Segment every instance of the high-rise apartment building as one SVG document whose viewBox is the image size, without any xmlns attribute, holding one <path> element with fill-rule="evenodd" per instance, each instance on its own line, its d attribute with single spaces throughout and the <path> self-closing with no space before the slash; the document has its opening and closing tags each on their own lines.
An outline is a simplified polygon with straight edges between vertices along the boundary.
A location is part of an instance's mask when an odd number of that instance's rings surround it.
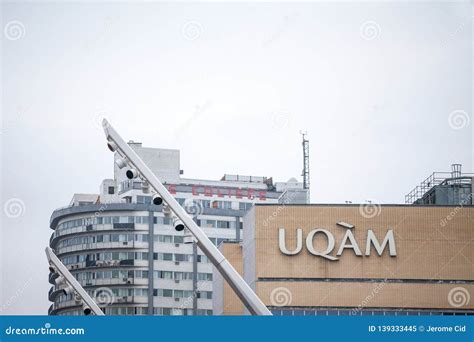
<svg viewBox="0 0 474 342">
<path fill-rule="evenodd" d="M 213 277 L 213 266 L 194 243 L 186 244 L 185 233 L 175 231 L 163 206 L 152 204 L 152 192 L 139 180 L 130 180 L 125 176 L 126 168 L 120 169 L 115 163 L 114 178 L 102 181 L 99 194 L 75 194 L 69 206 L 55 210 L 51 216 L 50 227 L 53 231 L 49 245 L 81 284 L 109 315 L 212 315 Z M 286 182 L 273 182 L 272 178 L 225 174 L 219 181 L 182 178 L 179 150 L 145 148 L 139 143 L 128 143 L 159 178 L 169 191 L 194 219 L 216 245 L 224 241 L 240 241 L 245 233 L 242 227 L 242 216 L 255 203 L 305 203 L 307 196 L 302 184 L 293 178 Z M 81 305 L 71 296 L 61 295 L 55 299 L 48 312 L 52 315 L 82 315 Z"/>
</svg>

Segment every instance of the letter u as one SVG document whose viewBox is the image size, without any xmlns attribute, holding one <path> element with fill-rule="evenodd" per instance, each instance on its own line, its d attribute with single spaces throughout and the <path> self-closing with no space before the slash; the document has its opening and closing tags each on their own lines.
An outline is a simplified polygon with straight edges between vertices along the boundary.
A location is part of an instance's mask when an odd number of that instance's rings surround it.
<svg viewBox="0 0 474 342">
<path fill-rule="evenodd" d="M 279 248 L 282 253 L 286 255 L 295 255 L 302 251 L 302 246 L 303 236 L 302 229 L 298 228 L 296 231 L 297 234 L 296 239 L 296 247 L 293 251 L 289 251 L 286 247 L 285 234 L 285 229 L 283 228 L 279 228 Z"/>
</svg>

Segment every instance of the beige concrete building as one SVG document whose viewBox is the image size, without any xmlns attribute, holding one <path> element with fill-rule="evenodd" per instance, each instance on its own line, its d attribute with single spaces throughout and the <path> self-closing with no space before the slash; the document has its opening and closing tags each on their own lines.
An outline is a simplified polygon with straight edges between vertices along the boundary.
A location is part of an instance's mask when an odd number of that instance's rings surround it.
<svg viewBox="0 0 474 342">
<path fill-rule="evenodd" d="M 352 315 L 474 314 L 474 206 L 367 205 L 256 205 L 244 218 L 244 238 L 242 243 L 222 243 L 221 250 L 275 315 Z M 237 315 L 246 313 L 243 306 L 221 277 L 214 277 L 214 314 Z"/>
</svg>

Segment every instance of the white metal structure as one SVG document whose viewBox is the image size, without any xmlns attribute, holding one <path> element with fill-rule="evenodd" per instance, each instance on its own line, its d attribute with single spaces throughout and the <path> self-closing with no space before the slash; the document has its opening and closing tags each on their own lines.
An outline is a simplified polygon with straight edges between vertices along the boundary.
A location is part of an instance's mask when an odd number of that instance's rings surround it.
<svg viewBox="0 0 474 342">
<path fill-rule="evenodd" d="M 97 315 L 100 316 L 104 315 L 101 309 L 78 282 L 65 266 L 54 253 L 50 247 L 46 247 L 46 254 L 49 264 L 53 267 L 55 272 L 59 273 L 60 276 L 64 277 L 65 280 L 74 290 L 81 298 L 86 305 Z"/>
<path fill-rule="evenodd" d="M 145 181 L 161 196 L 163 200 L 176 216 L 181 220 L 197 241 L 199 247 L 223 276 L 247 308 L 252 315 L 271 315 L 271 313 L 261 300 L 217 248 L 213 244 L 202 230 L 172 196 L 156 176 L 124 140 L 120 136 L 105 118 L 102 123 L 105 132 L 109 147 L 113 151 L 118 153 L 127 163 L 130 168 L 133 172 L 138 171 L 139 177 Z"/>
</svg>

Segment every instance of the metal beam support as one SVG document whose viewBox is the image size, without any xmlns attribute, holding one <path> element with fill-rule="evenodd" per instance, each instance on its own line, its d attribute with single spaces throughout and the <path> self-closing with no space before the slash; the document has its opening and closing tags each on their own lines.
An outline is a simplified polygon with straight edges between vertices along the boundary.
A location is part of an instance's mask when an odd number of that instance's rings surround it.
<svg viewBox="0 0 474 342">
<path fill-rule="evenodd" d="M 311 202 L 310 201 L 310 178 L 309 157 L 309 141 L 307 138 L 307 133 L 305 132 L 299 131 L 302 136 L 303 158 L 303 169 L 302 173 L 303 179 L 303 188 L 307 190 L 307 203 Z"/>
<path fill-rule="evenodd" d="M 148 167 L 143 161 L 120 136 L 110 124 L 104 118 L 103 126 L 109 146 L 112 151 L 117 151 L 121 157 L 126 159 L 129 166 L 134 168 L 140 173 L 140 177 L 149 183 L 151 187 L 159 194 L 167 205 L 189 230 L 197 241 L 198 246 L 209 259 L 227 281 L 249 311 L 252 315 L 271 315 L 271 313 L 265 305 L 229 262 L 209 239 L 203 231 L 193 220 L 168 191 L 158 178 Z"/>
<path fill-rule="evenodd" d="M 74 277 L 69 271 L 63 263 L 58 258 L 50 247 L 46 247 L 46 250 L 45 250 L 48 261 L 55 269 L 60 275 L 64 277 L 65 281 L 70 285 L 71 285 L 74 290 L 81 298 L 85 303 L 95 314 L 95 315 L 102 316 L 105 314 L 103 312 L 96 303 Z"/>
</svg>

